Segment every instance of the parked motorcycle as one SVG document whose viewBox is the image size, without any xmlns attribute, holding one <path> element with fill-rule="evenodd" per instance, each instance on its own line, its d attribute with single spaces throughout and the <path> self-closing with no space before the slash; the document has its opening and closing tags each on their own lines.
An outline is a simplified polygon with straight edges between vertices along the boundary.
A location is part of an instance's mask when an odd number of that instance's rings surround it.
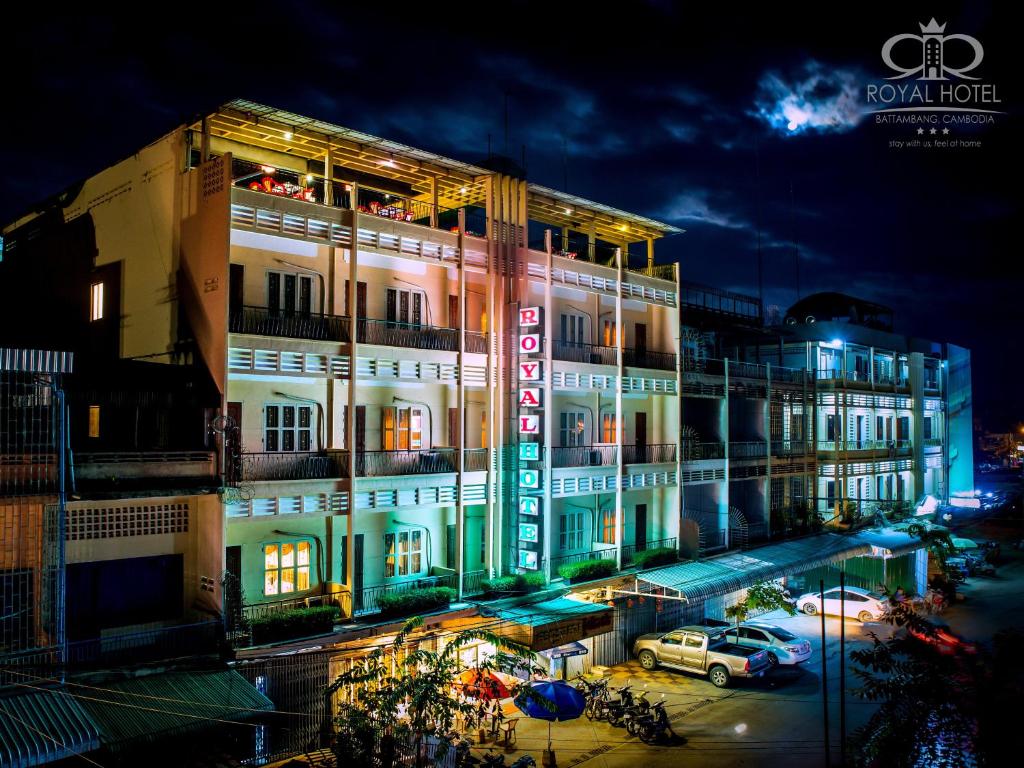
<svg viewBox="0 0 1024 768">
<path fill-rule="evenodd" d="M 649 714 L 638 723 L 638 736 L 644 743 L 652 744 L 674 734 L 671 728 L 665 708 L 665 703 L 663 699 L 653 705 Z"/>
<path fill-rule="evenodd" d="M 597 708 L 594 719 L 605 720 L 615 727 L 623 725 L 623 718 L 626 711 L 633 706 L 633 697 L 630 690 L 631 686 L 627 685 L 617 689 L 619 699 L 603 699 L 598 701 Z"/>
<path fill-rule="evenodd" d="M 638 735 L 638 724 L 650 711 L 651 705 L 647 698 L 647 686 L 645 683 L 645 688 L 635 698 L 632 706 L 625 711 L 623 717 L 623 722 L 628 733 L 632 736 Z"/>
</svg>

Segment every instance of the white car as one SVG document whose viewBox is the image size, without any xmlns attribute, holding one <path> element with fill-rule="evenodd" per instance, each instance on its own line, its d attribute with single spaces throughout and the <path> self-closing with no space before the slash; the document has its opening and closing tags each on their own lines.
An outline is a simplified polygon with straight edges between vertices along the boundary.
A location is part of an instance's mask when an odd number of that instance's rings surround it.
<svg viewBox="0 0 1024 768">
<path fill-rule="evenodd" d="M 741 645 L 756 647 L 766 650 L 769 662 L 773 665 L 795 665 L 805 661 L 812 655 L 810 642 L 794 635 L 787 630 L 774 625 L 757 622 L 744 622 L 742 625 L 725 630 L 723 634 L 731 642 Z"/>
<path fill-rule="evenodd" d="M 889 599 L 881 595 L 862 588 L 847 586 L 845 590 L 845 616 L 858 618 L 861 622 L 878 621 L 889 611 Z M 822 602 L 820 593 L 807 593 L 800 596 L 797 601 L 797 609 L 808 615 L 814 615 L 823 612 L 828 615 L 841 615 L 841 589 L 837 586 L 824 591 L 824 609 L 822 609 Z"/>
</svg>

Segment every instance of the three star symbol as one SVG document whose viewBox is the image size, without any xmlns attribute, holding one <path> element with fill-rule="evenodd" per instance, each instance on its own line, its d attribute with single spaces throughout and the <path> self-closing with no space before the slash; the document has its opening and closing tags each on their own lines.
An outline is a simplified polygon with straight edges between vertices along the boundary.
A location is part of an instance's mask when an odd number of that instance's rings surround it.
<svg viewBox="0 0 1024 768">
<path fill-rule="evenodd" d="M 923 135 L 925 131 L 923 127 L 919 127 L 916 131 L 917 135 Z M 942 129 L 942 135 L 948 135 L 950 131 L 948 127 Z M 937 133 L 937 129 L 933 127 L 929 131 L 930 135 L 934 135 Z"/>
</svg>

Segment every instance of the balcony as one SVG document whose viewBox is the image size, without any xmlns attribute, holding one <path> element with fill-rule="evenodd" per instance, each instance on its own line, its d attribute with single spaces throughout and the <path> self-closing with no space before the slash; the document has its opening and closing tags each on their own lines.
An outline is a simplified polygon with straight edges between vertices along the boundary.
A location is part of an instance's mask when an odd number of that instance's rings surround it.
<svg viewBox="0 0 1024 768">
<path fill-rule="evenodd" d="M 675 463 L 676 459 L 676 444 L 649 444 L 623 445 L 623 463 L 627 465 L 636 464 Z"/>
<path fill-rule="evenodd" d="M 385 320 L 360 318 L 356 323 L 358 343 L 365 344 L 426 350 L 457 352 L 459 344 L 459 331 L 455 329 Z M 467 332 L 467 350 L 470 346 L 469 335 Z M 481 346 L 475 338 L 473 343 L 477 347 Z M 483 351 L 486 351 L 486 342 L 483 342 Z"/>
<path fill-rule="evenodd" d="M 552 468 L 608 466 L 617 465 L 617 447 L 613 445 L 591 445 L 582 446 L 552 447 L 551 452 Z"/>
<path fill-rule="evenodd" d="M 551 571 L 553 575 L 557 574 L 559 566 L 591 560 L 607 560 L 614 561 L 616 557 L 616 549 L 614 545 L 606 545 L 605 547 L 585 552 L 579 552 L 555 556 L 551 557 Z M 677 540 L 674 536 L 664 539 L 649 541 L 639 545 L 635 544 L 622 544 L 622 555 L 621 564 L 624 569 L 633 563 L 636 553 L 652 549 L 665 548 L 675 549 Z"/>
<path fill-rule="evenodd" d="M 748 459 L 765 458 L 767 455 L 767 443 L 763 440 L 758 440 L 754 441 L 731 441 L 728 445 L 728 453 L 730 459 Z"/>
<path fill-rule="evenodd" d="M 684 441 L 682 444 L 682 461 L 686 462 L 708 460 L 720 460 L 725 458 L 725 444 L 720 442 L 694 442 Z"/>
<path fill-rule="evenodd" d="M 378 601 L 379 597 L 386 594 L 399 594 L 422 588 L 435 587 L 447 587 L 457 589 L 457 577 L 454 573 L 437 576 L 429 576 L 398 583 L 379 585 L 364 588 L 355 593 L 353 603 L 353 615 L 357 616 L 381 612 L 381 608 Z"/>
<path fill-rule="evenodd" d="M 578 363 L 617 366 L 617 348 L 590 344 L 562 341 L 558 340 L 554 342 L 552 353 L 554 359 L 559 360 Z"/>
<path fill-rule="evenodd" d="M 626 266 L 626 269 L 631 273 L 637 274 L 652 278 L 675 282 L 675 264 L 664 264 L 646 265 L 646 262 L 644 266 Z M 646 260 L 646 256 L 642 257 Z"/>
<path fill-rule="evenodd" d="M 748 378 L 753 379 L 763 380 L 767 379 L 767 366 L 754 363 L 730 360 L 728 366 L 730 377 Z"/>
<path fill-rule="evenodd" d="M 230 331 L 234 333 L 324 341 L 347 342 L 351 341 L 349 317 L 326 315 L 260 307 L 247 307 L 233 313 L 230 319 Z"/>
<path fill-rule="evenodd" d="M 626 348 L 623 352 L 623 361 L 625 366 L 671 371 L 675 371 L 677 366 L 677 357 L 675 353 L 660 352 L 651 350 Z"/>
<path fill-rule="evenodd" d="M 910 440 L 889 441 L 885 440 L 863 440 L 837 441 L 833 440 L 819 441 L 816 448 L 820 452 L 849 451 L 886 451 L 892 456 L 909 452 L 912 447 Z"/>
<path fill-rule="evenodd" d="M 682 291 L 679 303 L 684 310 L 699 311 L 714 315 L 758 321 L 762 315 L 761 305 L 757 298 L 691 282 L 684 281 L 681 285 Z"/>
<path fill-rule="evenodd" d="M 177 487 L 213 484 L 217 477 L 217 466 L 214 452 L 208 451 L 143 451 L 139 452 L 86 452 L 74 454 L 74 474 L 77 486 L 81 488 L 95 487 L 104 489 L 148 488 L 156 485 Z"/>
<path fill-rule="evenodd" d="M 470 449 L 465 449 L 463 471 L 467 472 L 478 471 L 486 471 L 488 468 L 488 459 L 489 449 L 485 448 L 474 448 Z"/>
<path fill-rule="evenodd" d="M 241 454 L 241 465 L 240 480 L 245 481 L 283 481 L 317 479 L 340 479 L 348 476 L 348 452 L 332 451 L 330 452 L 250 452 Z"/>
<path fill-rule="evenodd" d="M 446 447 L 419 450 L 367 451 L 356 453 L 356 476 L 361 477 L 376 477 L 451 473 L 456 471 L 456 449 Z"/>
<path fill-rule="evenodd" d="M 771 443 L 771 456 L 800 456 L 809 454 L 814 452 L 812 443 L 808 441 L 796 440 L 773 440 Z"/>
</svg>

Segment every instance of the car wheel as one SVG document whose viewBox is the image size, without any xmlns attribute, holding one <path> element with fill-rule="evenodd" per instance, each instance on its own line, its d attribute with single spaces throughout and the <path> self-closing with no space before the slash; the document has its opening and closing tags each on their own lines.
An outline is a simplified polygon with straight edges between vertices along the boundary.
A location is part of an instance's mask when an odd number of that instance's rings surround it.
<svg viewBox="0 0 1024 768">
<path fill-rule="evenodd" d="M 818 611 L 817 606 L 813 603 L 809 602 L 804 605 L 802 609 L 806 615 L 815 615 Z"/>
<path fill-rule="evenodd" d="M 777 656 L 774 652 L 768 652 L 767 657 L 769 664 L 774 667 L 779 665 L 779 660 Z"/>
<path fill-rule="evenodd" d="M 869 622 L 873 620 L 873 615 L 867 611 L 863 611 L 858 614 L 858 619 L 863 623 Z"/>
<path fill-rule="evenodd" d="M 720 665 L 715 665 L 709 672 L 709 678 L 713 685 L 719 688 L 724 688 L 728 687 L 730 680 L 729 674 L 725 667 Z"/>
<path fill-rule="evenodd" d="M 641 665 L 645 670 L 654 670 L 657 666 L 657 657 L 650 651 L 644 651 L 640 653 L 639 658 Z"/>
</svg>

